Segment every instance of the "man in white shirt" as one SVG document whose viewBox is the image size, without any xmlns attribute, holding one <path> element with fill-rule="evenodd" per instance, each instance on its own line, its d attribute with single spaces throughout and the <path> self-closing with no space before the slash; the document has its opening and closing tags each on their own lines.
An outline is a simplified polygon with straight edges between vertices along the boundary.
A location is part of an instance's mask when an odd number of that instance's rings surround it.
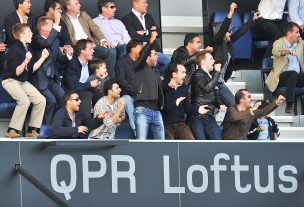
<svg viewBox="0 0 304 207">
<path fill-rule="evenodd" d="M 254 28 L 258 32 L 262 34 L 265 38 L 269 40 L 269 44 L 267 50 L 266 48 L 265 57 L 269 57 L 273 54 L 271 52 L 274 41 L 282 37 L 283 35 L 282 29 L 284 25 L 287 21 L 282 18 L 285 6 L 287 0 L 261 0 L 258 6 L 258 8 L 261 17 L 257 19 Z"/>
<path fill-rule="evenodd" d="M 61 41 L 61 45 L 75 45 L 78 40 L 84 39 L 88 39 L 92 41 L 95 45 L 94 52 L 94 57 L 105 59 L 107 66 L 108 72 L 111 79 L 115 79 L 115 75 L 114 68 L 116 61 L 116 51 L 111 43 L 107 42 L 106 38 L 98 27 L 93 21 L 89 15 L 84 11 L 80 11 L 81 6 L 78 0 L 63 0 L 63 7 L 65 11 L 61 18 L 62 22 Z"/>
<path fill-rule="evenodd" d="M 119 20 L 114 18 L 116 11 L 116 6 L 113 0 L 99 0 L 97 4 L 97 5 L 99 12 L 99 16 L 93 19 L 93 20 L 103 33 L 108 41 L 116 48 L 117 53 L 117 57 L 121 57 L 126 54 L 126 44 L 131 40 L 130 36 L 123 23 Z"/>
<path fill-rule="evenodd" d="M 302 0 L 289 0 L 288 3 L 288 9 L 289 17 L 290 21 L 297 23 L 299 25 L 301 32 L 301 36 L 303 40 L 304 37 L 304 32 L 303 34 L 304 28 L 304 1 Z"/>
</svg>

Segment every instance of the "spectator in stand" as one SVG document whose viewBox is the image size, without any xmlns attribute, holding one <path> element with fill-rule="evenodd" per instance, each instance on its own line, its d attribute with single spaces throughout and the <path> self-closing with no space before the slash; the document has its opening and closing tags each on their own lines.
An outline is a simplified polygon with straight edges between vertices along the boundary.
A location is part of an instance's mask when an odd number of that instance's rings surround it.
<svg viewBox="0 0 304 207">
<path fill-rule="evenodd" d="M 165 133 L 165 139 L 181 139 L 194 140 L 194 137 L 190 128 L 185 122 L 185 113 L 189 116 L 202 114 L 201 115 L 208 113 L 208 110 L 204 108 L 208 105 L 204 105 L 199 107 L 193 107 L 190 102 L 189 95 L 189 90 L 187 86 L 183 83 L 186 77 L 186 68 L 181 64 L 170 63 L 167 72 L 168 75 L 163 82 L 164 104 L 162 111 L 162 116 L 164 121 Z"/>
<path fill-rule="evenodd" d="M 131 0 L 132 10 L 131 12 L 122 19 L 122 21 L 126 27 L 127 30 L 132 39 L 136 39 L 141 41 L 145 43 L 149 41 L 152 31 L 157 31 L 157 32 L 161 37 L 161 31 L 160 29 L 155 22 L 151 14 L 147 13 L 148 7 L 148 5 L 147 0 Z M 170 61 L 169 57 L 161 53 L 161 49 L 157 42 L 155 42 L 153 46 L 156 50 L 158 53 L 158 57 L 157 68 L 160 72 L 161 75 L 165 74 L 165 72 L 167 69 L 168 65 Z"/>
<path fill-rule="evenodd" d="M 143 140 L 147 139 L 148 135 L 149 128 L 151 128 L 155 139 L 165 139 L 165 136 L 163 122 L 160 110 L 163 106 L 164 103 L 162 89 L 162 84 L 159 71 L 157 70 L 156 65 L 158 56 L 156 51 L 151 47 L 156 39 L 157 33 L 156 31 L 152 31 L 151 35 L 150 40 L 141 51 L 145 55 L 139 57 L 134 66 L 134 73 L 135 85 L 137 93 L 134 97 L 135 110 L 134 110 L 136 130 L 136 139 Z"/>
<path fill-rule="evenodd" d="M 80 105 L 80 111 L 87 116 L 90 117 L 91 115 L 92 103 L 91 105 L 93 94 L 91 90 L 98 86 L 98 79 L 95 79 L 88 82 L 87 81 L 90 75 L 89 72 L 88 61 L 91 61 L 93 58 L 94 48 L 94 44 L 91 40 L 83 39 L 77 42 L 75 48 L 75 55 L 68 65 L 66 71 L 65 77 L 66 89 L 69 90 L 77 91 L 79 96 L 82 101 Z"/>
<path fill-rule="evenodd" d="M 69 59 L 67 55 L 61 52 L 59 46 L 59 41 L 57 36 L 60 31 L 59 23 L 61 15 L 59 11 L 55 15 L 55 24 L 52 18 L 44 16 L 39 18 L 37 26 L 38 34 L 34 36 L 32 45 L 34 50 L 34 61 L 40 57 L 43 50 L 47 48 L 49 55 L 48 57 L 41 66 L 40 69 L 33 73 L 31 78 L 31 82 L 40 92 L 46 99 L 46 108 L 43 121 L 43 124 L 50 125 L 52 121 L 57 105 L 62 106 L 62 102 L 64 91 L 60 84 L 60 77 L 57 66 L 60 64 L 64 64 L 68 63 Z M 68 52 L 69 57 L 72 58 L 73 52 L 72 48 Z"/>
<path fill-rule="evenodd" d="M 78 40 L 84 39 L 88 39 L 92 41 L 95 45 L 94 52 L 94 56 L 98 58 L 105 59 L 108 68 L 108 72 L 111 79 L 115 79 L 115 73 L 114 68 L 116 60 L 116 51 L 112 44 L 108 42 L 103 34 L 99 28 L 85 11 L 80 11 L 81 6 L 78 0 L 63 0 L 63 7 L 66 12 L 62 16 L 61 21 L 62 19 L 61 44 L 64 45 L 75 45 Z"/>
<path fill-rule="evenodd" d="M 302 40 L 304 37 L 304 1 L 302 0 L 289 0 L 288 3 L 288 10 L 290 21 L 294 22 L 298 24 L 300 28 Z"/>
<path fill-rule="evenodd" d="M 288 22 L 284 28 L 284 37 L 279 39 L 274 43 L 272 52 L 274 57 L 274 61 L 273 68 L 269 74 L 265 82 L 272 93 L 279 87 L 286 87 L 286 99 L 287 105 L 285 111 L 286 113 L 290 113 L 294 112 L 295 87 L 304 87 L 304 64 L 303 51 L 304 43 L 302 39 L 300 38 L 299 27 L 296 23 Z"/>
<path fill-rule="evenodd" d="M 103 124 L 103 118 L 107 115 L 108 111 L 104 111 L 97 115 L 94 119 L 84 114 L 79 111 L 79 108 L 81 101 L 76 91 L 70 91 L 65 93 L 64 98 L 64 106 L 59 110 L 56 113 L 53 120 L 53 133 L 56 138 L 63 139 L 87 139 L 90 129 L 94 129 L 98 127 Z"/>
<path fill-rule="evenodd" d="M 109 42 L 116 48 L 117 54 L 117 58 L 120 58 L 126 54 L 126 45 L 131 39 L 123 23 L 119 20 L 114 18 L 116 12 L 116 8 L 115 3 L 113 0 L 99 0 L 97 4 L 97 5 L 99 12 L 99 16 L 93 19 L 93 20 L 103 33 L 108 42 Z"/>
<path fill-rule="evenodd" d="M 125 119 L 125 112 L 124 110 L 126 103 L 125 99 L 121 98 L 120 99 L 120 94 L 121 90 L 118 84 L 115 80 L 107 80 L 104 85 L 104 92 L 106 96 L 102 97 L 96 104 L 94 108 L 94 116 L 97 116 L 100 112 L 105 111 L 109 111 L 109 112 L 105 117 L 101 126 L 90 133 L 89 138 L 94 139 L 114 139 L 117 126 Z"/>
<path fill-rule="evenodd" d="M 246 140 L 250 128 L 255 118 L 267 115 L 276 109 L 278 105 L 280 105 L 285 101 L 285 97 L 281 96 L 281 95 L 273 102 L 261 109 L 257 109 L 261 104 L 261 102 L 257 102 L 252 108 L 251 101 L 251 95 L 248 90 L 244 89 L 239 89 L 235 95 L 235 99 L 236 105 L 232 106 L 228 108 L 223 121 L 223 127 L 222 136 L 224 140 Z"/>
<path fill-rule="evenodd" d="M 258 18 L 258 13 L 256 12 L 253 17 L 254 18 L 243 25 L 234 33 L 232 33 L 232 28 L 230 28 L 231 21 L 234 11 L 238 6 L 233 2 L 230 6 L 230 10 L 227 16 L 221 24 L 214 25 L 214 35 L 209 44 L 213 47 L 213 55 L 215 62 L 219 62 L 222 66 L 220 74 L 220 77 L 218 81 L 219 94 L 222 102 L 228 107 L 234 105 L 234 96 L 225 83 L 230 77 L 233 71 L 236 70 L 234 62 L 234 48 L 233 43 L 237 41 L 243 35 L 254 25 L 254 21 Z"/>
<path fill-rule="evenodd" d="M 89 77 L 87 81 L 89 82 L 96 79 L 98 80 L 98 86 L 94 88 L 92 88 L 93 93 L 92 106 L 96 106 L 95 105 L 99 99 L 105 95 L 104 92 L 104 85 L 105 81 L 109 79 L 108 75 L 105 61 L 104 61 L 101 59 L 97 60 L 95 60 L 90 64 L 91 68 L 95 73 L 90 76 Z"/>
<path fill-rule="evenodd" d="M 254 29 L 258 32 L 262 34 L 266 39 L 270 40 L 268 47 L 265 52 L 265 57 L 271 57 L 272 53 L 271 52 L 273 43 L 275 41 L 283 36 L 283 29 L 284 25 L 287 21 L 283 19 L 283 14 L 285 6 L 287 0 L 261 0 L 258 6 L 258 10 L 260 14 L 261 18 L 258 18 L 256 22 L 255 21 Z"/>
<path fill-rule="evenodd" d="M 209 139 L 219 140 L 223 138 L 221 138 L 221 132 L 219 127 L 215 119 L 214 114 L 217 107 L 220 112 L 225 112 L 226 108 L 222 103 L 218 94 L 217 84 L 219 79 L 220 75 L 221 64 L 214 64 L 214 60 L 210 52 L 203 52 L 198 55 L 197 62 L 199 69 L 194 72 L 191 79 L 191 102 L 194 107 L 198 107 L 202 106 L 207 105 L 206 109 L 210 109 L 207 114 L 192 116 L 191 123 L 192 131 L 196 139 L 202 140 Z M 213 75 L 210 74 L 214 71 Z"/>
<path fill-rule="evenodd" d="M 24 23 L 28 25 L 31 31 L 35 34 L 36 34 L 36 24 L 34 15 L 30 12 L 31 4 L 31 0 L 13 0 L 16 11 L 12 12 L 12 13 L 5 17 L 4 23 L 4 27 L 6 32 L 6 43 L 9 48 L 15 41 L 14 34 L 13 36 L 12 30 L 13 26 L 18 23 Z"/>
<path fill-rule="evenodd" d="M 31 42 L 33 33 L 31 31 L 28 25 L 24 23 L 17 23 L 13 28 L 13 35 L 16 40 L 14 44 L 11 46 L 6 55 L 6 67 L 3 76 L 2 86 L 16 101 L 17 104 L 10 122 L 9 127 L 4 137 L 12 138 L 21 137 L 20 131 L 22 130 L 28 109 L 31 103 L 33 104 L 27 131 L 25 135 L 27 137 L 31 137 L 35 138 L 39 136 L 39 132 L 44 114 L 46 102 L 45 98 L 40 94 L 38 90 L 27 81 L 30 74 L 38 70 L 43 63 L 47 58 L 49 54 L 47 49 L 43 49 L 40 57 L 37 62 L 33 63 L 31 53 L 28 46 Z"/>
</svg>

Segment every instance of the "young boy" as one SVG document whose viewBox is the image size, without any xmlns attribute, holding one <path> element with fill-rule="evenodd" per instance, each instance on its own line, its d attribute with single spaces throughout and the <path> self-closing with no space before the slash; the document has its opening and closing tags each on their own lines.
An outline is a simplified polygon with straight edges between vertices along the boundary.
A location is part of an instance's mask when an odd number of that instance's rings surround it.
<svg viewBox="0 0 304 207">
<path fill-rule="evenodd" d="M 103 89 L 105 81 L 109 79 L 109 77 L 108 75 L 105 61 L 101 59 L 96 60 L 92 61 L 91 66 L 92 70 L 96 73 L 89 77 L 87 81 L 89 82 L 96 79 L 100 82 L 99 83 L 97 87 L 93 89 L 93 97 L 92 101 L 93 107 L 100 98 L 104 96 L 104 91 Z"/>
</svg>

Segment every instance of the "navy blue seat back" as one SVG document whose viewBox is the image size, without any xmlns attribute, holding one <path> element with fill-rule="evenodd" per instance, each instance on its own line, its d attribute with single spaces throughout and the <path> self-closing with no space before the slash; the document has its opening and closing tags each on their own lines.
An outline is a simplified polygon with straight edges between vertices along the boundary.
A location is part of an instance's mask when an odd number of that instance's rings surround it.
<svg viewBox="0 0 304 207">
<path fill-rule="evenodd" d="M 2 86 L 2 82 L 3 78 L 1 76 L 0 78 L 0 111 L 3 112 L 10 110 L 14 110 L 16 106 L 15 100 L 12 98 Z"/>
</svg>

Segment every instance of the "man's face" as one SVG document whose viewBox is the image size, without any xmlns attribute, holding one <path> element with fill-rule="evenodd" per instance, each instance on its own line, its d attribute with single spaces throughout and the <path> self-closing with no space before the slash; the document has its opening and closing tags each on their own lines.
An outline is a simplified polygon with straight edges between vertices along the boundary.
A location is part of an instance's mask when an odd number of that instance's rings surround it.
<svg viewBox="0 0 304 207">
<path fill-rule="evenodd" d="M 70 4 L 66 6 L 68 7 L 67 8 L 69 12 L 70 13 L 77 14 L 81 13 L 80 12 L 81 5 L 78 0 L 70 0 Z"/>
<path fill-rule="evenodd" d="M 200 65 L 203 69 L 204 68 L 208 70 L 208 71 L 212 71 L 213 70 L 213 66 L 215 62 L 215 60 L 214 60 L 212 55 L 209 53 L 207 53 L 204 60 L 203 58 Z"/>
<path fill-rule="evenodd" d="M 184 66 L 179 64 L 177 66 L 177 72 L 175 73 L 174 71 L 173 76 L 173 77 L 178 85 L 182 85 L 184 80 L 186 77 L 186 70 Z"/>
<path fill-rule="evenodd" d="M 200 37 L 196 37 L 191 41 L 193 42 L 188 43 L 188 44 L 192 51 L 193 52 L 195 53 L 200 51 L 201 45 L 201 41 Z"/>
<path fill-rule="evenodd" d="M 140 13 L 143 14 L 147 12 L 148 6 L 147 0 L 139 0 L 135 1 L 133 5 L 135 6 L 133 8 Z"/>
<path fill-rule="evenodd" d="M 137 45 L 136 47 L 132 48 L 132 52 L 134 53 L 136 59 L 140 58 L 139 57 L 140 52 L 144 46 L 141 44 Z"/>
<path fill-rule="evenodd" d="M 85 60 L 89 61 L 93 59 L 94 47 L 95 46 L 91 43 L 87 43 L 86 48 L 83 50 L 81 50 L 81 54 L 82 54 Z"/>
<path fill-rule="evenodd" d="M 79 108 L 81 101 L 77 93 L 75 93 L 71 95 L 69 100 L 67 102 L 67 106 L 69 106 L 74 112 L 79 111 Z"/>
<path fill-rule="evenodd" d="M 31 28 L 27 27 L 26 28 L 20 35 L 20 37 L 25 39 L 26 43 L 31 43 L 33 34 L 30 29 Z"/>
<path fill-rule="evenodd" d="M 61 13 L 62 11 L 61 5 L 58 3 L 56 3 L 56 5 L 54 9 L 52 8 L 49 9 L 51 15 L 54 20 L 55 18 L 55 12 L 57 12 Z"/>
<path fill-rule="evenodd" d="M 121 90 L 118 84 L 116 83 L 115 82 L 112 86 L 112 90 L 109 92 L 111 92 L 111 96 L 115 99 L 119 99 L 120 98 L 120 94 Z"/>
<path fill-rule="evenodd" d="M 52 20 L 47 20 L 46 23 L 46 25 L 42 26 L 41 29 L 42 30 L 46 33 L 44 34 L 46 37 L 50 37 L 49 36 L 52 30 L 53 26 L 53 24 L 54 24 Z"/>
<path fill-rule="evenodd" d="M 104 7 L 102 7 L 102 15 L 108 18 L 110 18 L 114 17 L 117 9 L 116 8 L 115 4 L 111 2 L 110 2 Z"/>
<path fill-rule="evenodd" d="M 150 66 L 156 67 L 157 61 L 158 59 L 158 55 L 156 51 L 155 50 L 151 50 L 151 53 L 149 57 L 148 55 L 149 61 L 150 59 L 151 65 Z"/>
<path fill-rule="evenodd" d="M 243 91 L 242 94 L 243 92 L 243 96 L 242 100 L 245 107 L 247 108 L 251 107 L 251 94 L 247 91 Z"/>
<path fill-rule="evenodd" d="M 290 38 L 293 44 L 294 43 L 298 42 L 298 40 L 300 36 L 299 28 L 297 27 L 293 27 L 293 28 L 292 32 L 288 32 L 287 34 Z"/>
<path fill-rule="evenodd" d="M 31 4 L 30 0 L 23 0 L 25 1 L 21 4 L 18 4 L 21 6 L 21 10 L 26 14 L 29 14 L 30 12 Z"/>
</svg>

